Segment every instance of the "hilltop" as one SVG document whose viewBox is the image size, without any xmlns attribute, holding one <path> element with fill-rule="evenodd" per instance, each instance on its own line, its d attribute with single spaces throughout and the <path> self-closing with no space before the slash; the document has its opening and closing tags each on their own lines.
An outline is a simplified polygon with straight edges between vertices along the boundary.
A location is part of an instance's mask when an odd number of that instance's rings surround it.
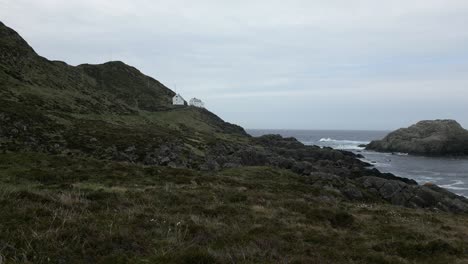
<svg viewBox="0 0 468 264">
<path fill-rule="evenodd" d="M 117 61 L 96 65 L 85 64 L 74 67 L 63 62 L 51 61 L 39 56 L 16 32 L 2 24 L 0 28 L 0 49 L 1 53 L 0 70 L 0 105 L 2 125 L 1 130 L 4 148 L 12 150 L 22 149 L 60 153 L 84 154 L 130 161 L 147 162 L 158 164 L 162 162 L 155 157 L 146 159 L 144 153 L 125 153 L 143 150 L 148 153 L 170 145 L 172 149 L 193 154 L 193 163 L 187 165 L 187 160 L 172 160 L 174 166 L 195 167 L 203 158 L 201 153 L 211 141 L 228 137 L 235 139 L 248 137 L 242 128 L 225 122 L 214 114 L 206 110 L 193 107 L 174 107 L 171 100 L 175 93 L 156 80 L 143 74 L 137 69 L 122 62 Z"/>
<path fill-rule="evenodd" d="M 255 138 L 248 135 L 242 127 L 226 122 L 208 110 L 186 106 L 172 106 L 171 99 L 175 93 L 153 78 L 122 62 L 74 66 L 40 57 L 19 34 L 0 23 L 0 262 L 13 263 L 331 263 L 453 263 L 467 260 L 468 200 L 433 185 L 420 186 L 415 181 L 379 172 L 350 152 L 304 145 L 295 139 L 272 135 Z"/>
<path fill-rule="evenodd" d="M 419 155 L 436 156 L 453 156 L 468 155 L 468 131 L 463 128 L 459 123 L 454 120 L 428 120 L 422 121 L 407 128 L 403 128 L 395 131 L 386 136 L 384 139 L 371 142 L 367 147 L 367 149 L 386 152 L 401 152 Z"/>
</svg>

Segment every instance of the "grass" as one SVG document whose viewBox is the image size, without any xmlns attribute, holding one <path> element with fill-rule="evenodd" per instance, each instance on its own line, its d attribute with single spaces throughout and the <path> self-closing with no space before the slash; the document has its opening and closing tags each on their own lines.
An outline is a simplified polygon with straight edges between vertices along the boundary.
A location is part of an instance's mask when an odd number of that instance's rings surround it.
<svg viewBox="0 0 468 264">
<path fill-rule="evenodd" d="M 209 146 L 221 142 L 228 144 L 249 144 L 249 138 L 237 131 L 230 131 L 222 120 L 212 116 L 207 112 L 191 107 L 154 112 L 141 111 L 137 113 L 127 114 L 97 113 L 89 114 L 81 113 L 81 114 L 58 111 L 38 110 L 31 97 L 28 97 L 27 102 L 16 102 L 12 100 L 0 99 L 0 110 L 7 118 L 6 122 L 2 121 L 6 131 L 18 130 L 13 141 L 11 136 L 0 138 L 9 151 L 28 150 L 40 151 L 44 149 L 49 149 L 56 144 L 60 147 L 71 149 L 75 152 L 91 153 L 98 157 L 109 156 L 118 151 L 122 152 L 129 148 L 137 148 L 135 154 L 139 159 L 143 159 L 147 153 L 158 150 L 161 146 L 176 145 L 180 152 L 191 153 L 193 166 L 199 165 Z M 178 155 L 182 158 L 189 155 Z M 59 148 L 58 152 L 63 151 Z"/>
<path fill-rule="evenodd" d="M 290 172 L 266 167 L 250 167 L 226 170 L 219 172 L 203 172 L 163 167 L 148 167 L 137 165 L 32 153 L 14 154 L 0 154 L 0 254 L 8 263 L 290 263 L 461 263 L 468 261 L 468 216 L 456 215 L 395 207 L 382 203 L 347 203 L 323 189 L 312 188 L 304 178 Z"/>
<path fill-rule="evenodd" d="M 225 123 L 212 113 L 191 107 L 175 108 L 171 105 L 172 92 L 157 81 L 120 62 L 73 67 L 59 62 L 51 62 L 36 55 L 19 36 L 0 38 L 0 46 L 5 52 L 0 65 L 0 118 L 2 122 L 0 142 L 2 149 L 0 156 L 0 263 L 274 263 L 468 263 L 468 216 L 402 208 L 389 205 L 379 200 L 357 203 L 345 202 L 332 187 L 317 187 L 307 178 L 288 171 L 264 167 L 247 167 L 210 172 L 139 165 L 114 161 L 125 160 L 142 164 L 161 164 L 145 160 L 147 155 L 174 155 L 197 168 L 210 147 L 216 146 L 236 149 L 240 145 L 261 148 L 238 127 Z M 172 153 L 159 152 L 160 148 L 170 148 Z M 330 162 L 324 154 L 322 163 Z M 0 30 L 11 32 L 0 24 Z"/>
</svg>

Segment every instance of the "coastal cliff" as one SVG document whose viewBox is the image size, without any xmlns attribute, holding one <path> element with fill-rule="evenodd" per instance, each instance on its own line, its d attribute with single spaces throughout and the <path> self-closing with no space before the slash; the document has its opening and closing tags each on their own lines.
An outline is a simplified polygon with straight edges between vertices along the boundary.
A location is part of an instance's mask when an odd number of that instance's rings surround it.
<svg viewBox="0 0 468 264">
<path fill-rule="evenodd" d="M 394 131 L 381 140 L 372 141 L 366 148 L 370 150 L 385 152 L 400 152 L 418 155 L 435 156 L 463 156 L 468 155 L 468 131 L 463 128 L 460 124 L 453 120 L 431 120 L 427 121 L 421 121 L 414 125 Z"/>
<path fill-rule="evenodd" d="M 418 185 L 415 181 L 374 170 L 357 155 L 349 152 L 304 145 L 295 139 L 272 135 L 255 138 L 248 135 L 242 127 L 226 122 L 208 110 L 191 107 L 173 107 L 170 99 L 175 93 L 156 80 L 122 62 L 109 62 L 97 65 L 70 66 L 63 62 L 50 61 L 38 55 L 20 35 L 0 22 L 0 262 L 13 263 L 331 263 L 453 263 L 467 259 L 468 200 L 433 185 Z"/>
</svg>

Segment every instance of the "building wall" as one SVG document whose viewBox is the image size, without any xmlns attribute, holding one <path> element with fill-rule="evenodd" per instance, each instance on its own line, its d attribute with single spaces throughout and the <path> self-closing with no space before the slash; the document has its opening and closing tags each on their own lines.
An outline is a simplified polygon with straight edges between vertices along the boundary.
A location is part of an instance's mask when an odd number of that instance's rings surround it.
<svg viewBox="0 0 468 264">
<path fill-rule="evenodd" d="M 194 102 L 193 104 L 192 102 L 192 106 L 203 108 L 204 107 L 203 103 L 198 102 Z"/>
<path fill-rule="evenodd" d="M 178 96 L 174 96 L 173 99 L 173 105 L 184 105 L 185 103 L 182 97 Z"/>
<path fill-rule="evenodd" d="M 192 106 L 198 107 L 200 108 L 204 108 L 204 103 L 200 100 L 195 99 L 191 99 L 189 104 Z"/>
</svg>

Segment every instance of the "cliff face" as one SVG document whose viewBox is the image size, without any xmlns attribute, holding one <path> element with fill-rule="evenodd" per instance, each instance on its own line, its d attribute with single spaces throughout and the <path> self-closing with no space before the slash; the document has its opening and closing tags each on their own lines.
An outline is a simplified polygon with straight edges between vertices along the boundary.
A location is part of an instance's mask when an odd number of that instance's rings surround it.
<svg viewBox="0 0 468 264">
<path fill-rule="evenodd" d="M 468 155 L 468 131 L 462 128 L 460 124 L 453 120 L 436 120 L 432 121 L 422 121 L 407 128 L 402 128 L 391 133 L 383 139 L 371 142 L 366 149 L 385 152 L 401 152 L 419 155 L 438 156 Z"/>
</svg>

